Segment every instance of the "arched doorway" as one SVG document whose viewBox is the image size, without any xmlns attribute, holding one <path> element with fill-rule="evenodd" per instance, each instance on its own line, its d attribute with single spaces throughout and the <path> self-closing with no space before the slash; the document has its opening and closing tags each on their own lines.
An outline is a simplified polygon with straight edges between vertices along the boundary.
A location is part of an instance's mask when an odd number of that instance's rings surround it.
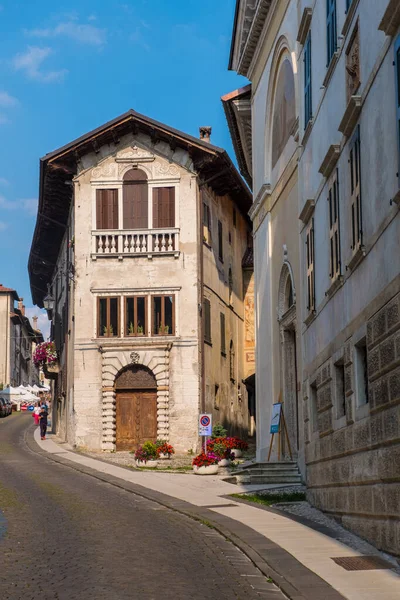
<svg viewBox="0 0 400 600">
<path fill-rule="evenodd" d="M 292 452 L 294 457 L 296 457 L 299 449 L 299 416 L 297 382 L 297 363 L 296 332 L 296 297 L 294 285 L 292 269 L 289 263 L 285 262 L 282 267 L 279 285 L 279 298 L 278 311 L 280 331 L 281 347 L 281 379 L 282 399 L 284 404 L 283 408 Z M 288 453 L 288 449 L 285 445 L 285 440 L 283 437 L 283 451 L 286 456 Z"/>
<path fill-rule="evenodd" d="M 116 399 L 116 450 L 133 450 L 148 440 L 155 442 L 157 438 L 157 384 L 154 374 L 146 366 L 137 364 L 128 366 L 118 374 L 115 381 Z"/>
</svg>

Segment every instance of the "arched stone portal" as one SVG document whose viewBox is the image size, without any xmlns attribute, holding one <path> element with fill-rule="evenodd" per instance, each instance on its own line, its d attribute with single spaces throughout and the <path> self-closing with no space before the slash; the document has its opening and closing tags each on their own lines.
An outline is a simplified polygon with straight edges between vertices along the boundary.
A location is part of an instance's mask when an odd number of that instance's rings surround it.
<svg viewBox="0 0 400 600">
<path fill-rule="evenodd" d="M 150 383 L 143 371 L 152 375 L 151 384 L 156 388 L 157 424 L 157 437 L 169 441 L 169 370 L 170 352 L 172 345 L 168 343 L 132 351 L 113 347 L 107 348 L 102 348 L 102 411 L 103 430 L 102 443 L 102 450 L 117 450 L 117 380 L 119 390 L 130 391 L 125 385 L 134 385 L 140 371 L 142 380 Z M 142 390 L 155 389 L 141 387 Z"/>
<path fill-rule="evenodd" d="M 115 381 L 116 399 L 116 450 L 133 450 L 148 440 L 155 442 L 157 438 L 157 380 L 149 368 L 142 365 L 133 364 L 126 367 L 118 374 Z"/>
<path fill-rule="evenodd" d="M 278 318 L 280 327 L 281 349 L 281 381 L 283 394 L 284 412 L 292 453 L 295 458 L 297 455 L 299 444 L 299 425 L 297 384 L 296 333 L 296 293 L 295 289 L 292 269 L 290 263 L 285 259 L 281 272 L 279 287 L 278 310 Z M 285 455 L 288 456 L 288 449 L 285 445 L 285 440 L 283 436 L 283 450 Z"/>
</svg>

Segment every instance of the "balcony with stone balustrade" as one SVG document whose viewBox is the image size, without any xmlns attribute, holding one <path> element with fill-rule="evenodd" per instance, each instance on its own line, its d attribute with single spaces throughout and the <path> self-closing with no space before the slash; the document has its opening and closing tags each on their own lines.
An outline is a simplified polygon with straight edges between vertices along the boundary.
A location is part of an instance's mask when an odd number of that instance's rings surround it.
<svg viewBox="0 0 400 600">
<path fill-rule="evenodd" d="M 168 229 L 154 229 L 146 230 L 142 229 L 134 230 L 96 230 L 92 231 L 92 259 L 105 258 L 117 258 L 120 260 L 130 257 L 146 257 L 150 259 L 157 256 L 171 256 L 177 258 L 179 257 L 179 228 L 170 228 Z"/>
</svg>

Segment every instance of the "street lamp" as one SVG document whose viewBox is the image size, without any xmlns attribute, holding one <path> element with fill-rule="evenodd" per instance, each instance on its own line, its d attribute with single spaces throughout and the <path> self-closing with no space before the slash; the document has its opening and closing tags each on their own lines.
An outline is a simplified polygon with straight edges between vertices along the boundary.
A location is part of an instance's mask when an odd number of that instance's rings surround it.
<svg viewBox="0 0 400 600">
<path fill-rule="evenodd" d="M 48 291 L 46 296 L 44 297 L 43 301 L 43 305 L 48 314 L 48 317 L 51 321 L 51 317 L 50 315 L 54 309 L 54 306 L 55 302 L 54 298 L 51 294 L 50 289 L 50 285 L 48 285 Z"/>
</svg>

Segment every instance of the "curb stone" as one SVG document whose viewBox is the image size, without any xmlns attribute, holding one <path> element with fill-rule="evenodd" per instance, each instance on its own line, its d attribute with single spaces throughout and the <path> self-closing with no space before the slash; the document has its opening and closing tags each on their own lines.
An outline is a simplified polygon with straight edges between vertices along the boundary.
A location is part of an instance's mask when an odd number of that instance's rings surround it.
<svg viewBox="0 0 400 600">
<path fill-rule="evenodd" d="M 169 509 L 206 524 L 212 527 L 241 550 L 266 577 L 270 578 L 277 587 L 291 600 L 345 600 L 345 597 L 312 571 L 306 567 L 285 550 L 266 537 L 240 522 L 205 508 L 195 506 L 187 502 L 124 480 L 118 477 L 102 473 L 92 468 L 75 463 L 57 454 L 51 454 L 40 448 L 28 430 L 25 435 L 25 441 L 31 451 L 42 456 L 47 459 L 134 494 L 159 504 Z M 67 452 L 60 449 L 62 454 Z"/>
</svg>

